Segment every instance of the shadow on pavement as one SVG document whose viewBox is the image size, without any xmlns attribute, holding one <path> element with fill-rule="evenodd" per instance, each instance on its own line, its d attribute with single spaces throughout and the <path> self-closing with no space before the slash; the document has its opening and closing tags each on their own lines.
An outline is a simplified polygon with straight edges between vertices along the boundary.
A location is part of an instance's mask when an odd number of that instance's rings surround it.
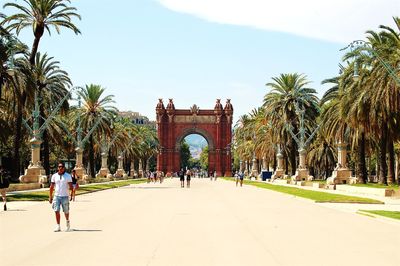
<svg viewBox="0 0 400 266">
<path fill-rule="evenodd" d="M 102 232 L 102 230 L 94 229 L 73 229 L 70 231 L 77 232 Z"/>
</svg>

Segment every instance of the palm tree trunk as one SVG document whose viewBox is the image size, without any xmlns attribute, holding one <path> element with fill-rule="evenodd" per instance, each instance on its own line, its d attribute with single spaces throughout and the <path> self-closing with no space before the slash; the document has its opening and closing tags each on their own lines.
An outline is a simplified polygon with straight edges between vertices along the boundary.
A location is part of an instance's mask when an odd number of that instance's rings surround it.
<svg viewBox="0 0 400 266">
<path fill-rule="evenodd" d="M 363 133 L 362 132 L 358 142 L 358 166 L 357 179 L 357 183 L 365 184 L 367 179 L 367 174 L 365 156 L 365 134 Z"/>
<path fill-rule="evenodd" d="M 388 142 L 388 151 L 389 155 L 388 168 L 388 175 L 387 180 L 389 184 L 391 184 L 395 183 L 395 159 L 394 148 L 394 144 L 392 140 L 390 139 Z"/>
<path fill-rule="evenodd" d="M 31 53 L 29 59 L 29 61 L 32 66 L 35 65 L 35 58 L 37 53 L 40 40 L 40 38 L 36 37 L 35 37 L 32 47 Z"/>
<path fill-rule="evenodd" d="M 293 175 L 295 175 L 296 171 L 296 144 L 293 138 L 292 138 L 291 142 L 290 153 L 290 157 L 291 173 Z"/>
<path fill-rule="evenodd" d="M 397 184 L 400 184 L 400 151 L 398 154 L 397 152 L 396 159 L 396 172 Z"/>
<path fill-rule="evenodd" d="M 328 156 L 325 156 L 325 179 L 327 179 L 330 175 L 328 161 Z"/>
<path fill-rule="evenodd" d="M 89 138 L 89 174 L 91 178 L 95 178 L 95 169 L 94 152 L 94 142 L 92 134 Z"/>
<path fill-rule="evenodd" d="M 379 155 L 379 148 L 377 148 L 376 151 L 376 170 L 375 168 L 376 172 L 376 180 L 379 180 L 380 178 L 380 170 Z"/>
<path fill-rule="evenodd" d="M 379 161 L 380 171 L 379 184 L 383 184 L 387 185 L 387 166 L 386 157 L 387 137 L 387 125 L 383 123 L 382 128 L 381 134 L 379 142 Z"/>
<path fill-rule="evenodd" d="M 19 177 L 20 171 L 20 150 L 22 139 L 22 107 L 25 100 L 23 98 L 22 101 L 18 103 L 17 111 L 17 115 L 15 125 L 15 134 L 13 146 L 14 147 L 13 151 L 12 170 L 11 168 L 12 174 L 11 172 L 12 179 L 13 181 L 17 181 Z M 25 96 L 22 97 L 25 98 Z"/>
<path fill-rule="evenodd" d="M 47 131 L 46 129 L 43 133 L 43 166 L 46 172 L 46 175 L 49 175 L 50 173 L 50 157 L 49 138 Z"/>
</svg>

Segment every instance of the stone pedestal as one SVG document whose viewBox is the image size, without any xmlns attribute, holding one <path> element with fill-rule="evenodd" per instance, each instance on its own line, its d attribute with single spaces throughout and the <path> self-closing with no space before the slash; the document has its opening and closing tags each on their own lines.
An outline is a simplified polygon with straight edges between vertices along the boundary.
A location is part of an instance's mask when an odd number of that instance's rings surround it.
<svg viewBox="0 0 400 266">
<path fill-rule="evenodd" d="M 312 181 L 313 177 L 309 175 L 309 173 L 308 169 L 297 169 L 294 176 L 292 176 L 292 180 L 295 181 Z"/>
<path fill-rule="evenodd" d="M 142 178 L 143 177 L 144 177 L 143 169 L 143 165 L 142 160 L 139 160 L 139 166 L 138 173 L 138 177 Z"/>
<path fill-rule="evenodd" d="M 136 174 L 134 166 L 134 160 L 131 161 L 130 170 L 130 175 L 133 179 L 136 175 Z"/>
<path fill-rule="evenodd" d="M 245 164 L 244 175 L 247 176 L 248 176 L 249 172 L 248 174 L 248 162 L 246 159 Z"/>
<path fill-rule="evenodd" d="M 123 175 L 127 175 L 126 174 L 123 168 L 123 158 L 122 156 L 118 156 L 118 168 L 115 174 L 115 177 L 121 178 L 125 176 Z"/>
<path fill-rule="evenodd" d="M 283 156 L 279 151 L 277 155 L 277 168 L 275 172 L 274 173 L 271 178 L 273 179 L 282 178 L 284 176 L 283 161 Z"/>
<path fill-rule="evenodd" d="M 252 176 L 257 178 L 258 176 L 258 165 L 256 157 L 255 159 L 254 157 L 252 161 L 252 165 L 251 176 Z"/>
<path fill-rule="evenodd" d="M 307 168 L 306 167 L 306 151 L 303 149 L 302 149 L 298 151 L 299 153 L 299 164 L 298 168 L 297 168 L 294 176 L 292 176 L 292 180 L 295 181 L 312 181 L 313 179 L 313 177 L 309 175 L 309 172 Z"/>
<path fill-rule="evenodd" d="M 332 174 L 332 176 L 327 179 L 327 185 L 342 184 L 355 184 L 356 182 L 356 178 L 351 176 L 352 175 L 352 171 L 351 170 L 346 168 L 341 168 L 343 169 L 335 169 Z"/>
<path fill-rule="evenodd" d="M 108 166 L 107 163 L 108 157 L 106 153 L 104 152 L 103 151 L 101 155 L 102 159 L 102 162 L 101 167 L 98 173 L 97 172 L 97 177 L 107 178 L 106 177 L 108 176 L 109 172 Z"/>
<path fill-rule="evenodd" d="M 269 168 L 267 164 L 267 159 L 266 161 L 265 155 L 262 160 L 262 170 L 270 170 L 267 168 Z"/>
<path fill-rule="evenodd" d="M 86 170 L 83 165 L 83 150 L 79 147 L 78 147 L 74 150 L 76 150 L 76 163 L 75 168 L 76 174 L 84 183 L 88 183 L 90 181 L 90 177 L 86 174 Z"/>
<path fill-rule="evenodd" d="M 19 178 L 22 183 L 36 183 L 45 184 L 48 182 L 46 174 L 44 169 L 41 164 L 40 159 L 40 146 L 42 142 L 41 140 L 35 137 L 30 140 L 31 146 L 31 155 L 32 159 L 29 166 L 28 167 L 25 171 L 24 175 L 20 176 Z"/>
<path fill-rule="evenodd" d="M 351 184 L 356 183 L 356 178 L 351 176 L 351 170 L 347 168 L 347 143 L 343 142 L 339 142 L 337 145 L 338 155 L 338 162 L 336 167 L 332 174 L 332 176 L 327 179 L 327 185 L 344 184 Z"/>
</svg>

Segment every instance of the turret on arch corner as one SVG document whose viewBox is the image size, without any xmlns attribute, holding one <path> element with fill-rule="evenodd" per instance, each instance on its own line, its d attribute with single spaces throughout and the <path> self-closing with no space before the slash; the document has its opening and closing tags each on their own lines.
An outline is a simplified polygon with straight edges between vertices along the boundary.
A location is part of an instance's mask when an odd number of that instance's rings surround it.
<svg viewBox="0 0 400 266">
<path fill-rule="evenodd" d="M 167 107 L 164 106 L 163 99 L 159 99 L 156 109 L 156 117 L 158 137 L 160 144 L 160 149 L 157 158 L 157 171 L 161 171 L 170 175 L 180 170 L 180 143 L 187 135 L 194 134 L 202 135 L 207 141 L 209 145 L 209 154 L 208 158 L 209 162 L 209 172 L 216 172 L 218 176 L 232 176 L 232 160 L 231 151 L 233 106 L 228 98 L 224 107 L 223 107 L 220 99 L 217 99 L 214 109 L 201 109 L 195 104 L 189 109 L 175 109 L 173 99 L 169 99 Z"/>
</svg>

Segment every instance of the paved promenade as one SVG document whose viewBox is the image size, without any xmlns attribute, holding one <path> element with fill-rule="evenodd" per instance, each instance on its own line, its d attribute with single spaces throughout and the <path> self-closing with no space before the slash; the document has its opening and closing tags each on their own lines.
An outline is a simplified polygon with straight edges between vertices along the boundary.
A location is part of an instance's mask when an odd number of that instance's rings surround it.
<svg viewBox="0 0 400 266">
<path fill-rule="evenodd" d="M 193 179 L 191 188 L 180 188 L 179 179 L 167 180 L 162 184 L 142 184 L 78 196 L 77 201 L 71 203 L 71 225 L 73 232 L 53 232 L 55 221 L 49 202 L 22 203 L 9 202 L 9 211 L 0 213 L 0 266 L 16 265 L 20 266 L 31 265 L 108 265 L 183 265 L 217 265 L 221 266 L 248 265 L 296 265 L 319 266 L 371 265 L 400 266 L 400 223 L 368 217 L 299 198 L 250 186 L 238 187 L 232 182 L 221 180 Z M 65 218 L 61 225 L 65 229 Z"/>
</svg>

